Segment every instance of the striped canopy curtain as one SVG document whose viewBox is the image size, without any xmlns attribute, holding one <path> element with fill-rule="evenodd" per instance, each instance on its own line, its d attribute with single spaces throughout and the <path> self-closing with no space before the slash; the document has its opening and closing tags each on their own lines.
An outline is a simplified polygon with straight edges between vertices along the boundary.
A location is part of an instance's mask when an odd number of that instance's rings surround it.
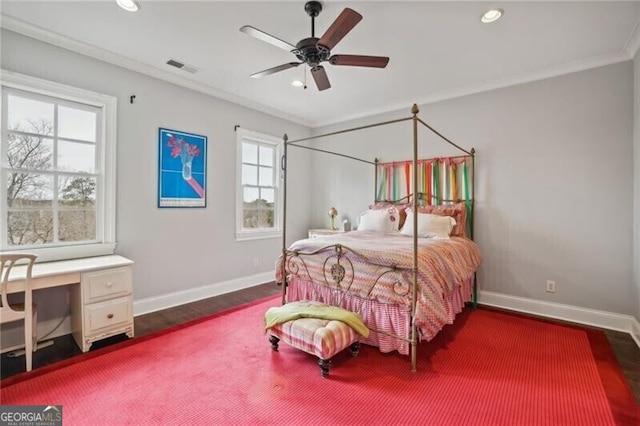
<svg viewBox="0 0 640 426">
<path fill-rule="evenodd" d="M 438 158 L 418 160 L 417 164 L 418 186 L 417 192 L 424 195 L 418 200 L 419 204 L 437 205 L 444 204 L 452 204 L 458 202 L 465 202 L 467 210 L 467 225 L 471 236 L 472 232 L 471 210 L 472 206 L 473 188 L 471 188 L 472 164 L 471 157 L 467 156 Z M 403 162 L 378 163 L 377 201 L 398 201 L 414 193 L 412 186 L 413 182 L 412 177 L 413 161 L 401 161 Z M 412 201 L 409 197 L 406 201 Z"/>
</svg>

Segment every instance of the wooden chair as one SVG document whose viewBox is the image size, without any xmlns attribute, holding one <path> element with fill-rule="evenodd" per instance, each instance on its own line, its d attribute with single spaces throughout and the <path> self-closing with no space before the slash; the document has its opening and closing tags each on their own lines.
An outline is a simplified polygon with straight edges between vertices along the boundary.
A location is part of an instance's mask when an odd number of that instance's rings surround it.
<svg viewBox="0 0 640 426">
<path fill-rule="evenodd" d="M 1 324 L 23 320 L 25 324 L 25 343 L 26 371 L 32 371 L 32 352 L 35 352 L 37 348 L 37 310 L 32 301 L 32 269 L 37 256 L 30 254 L 8 253 L 0 253 L 0 277 L 1 293 L 0 322 Z M 27 261 L 26 267 L 24 303 L 16 304 L 18 303 L 9 304 L 8 297 L 8 287 L 9 277 L 14 264 L 23 262 Z"/>
</svg>

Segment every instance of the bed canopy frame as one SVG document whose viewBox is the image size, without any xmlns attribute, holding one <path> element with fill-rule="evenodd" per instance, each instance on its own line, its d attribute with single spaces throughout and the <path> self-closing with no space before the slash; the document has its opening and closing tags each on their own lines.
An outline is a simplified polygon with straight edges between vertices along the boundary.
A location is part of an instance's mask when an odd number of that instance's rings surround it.
<svg viewBox="0 0 640 426">
<path fill-rule="evenodd" d="M 286 304 L 287 278 L 286 280 L 287 233 L 287 154 L 289 146 L 296 147 L 338 156 L 373 165 L 375 170 L 374 200 L 378 202 L 378 168 L 379 162 L 377 158 L 371 161 L 337 152 L 301 145 L 299 143 L 382 126 L 411 121 L 413 134 L 413 155 L 411 173 L 411 187 L 416 195 L 410 193 L 401 199 L 406 199 L 410 201 L 414 212 L 418 209 L 420 200 L 428 196 L 435 198 L 438 202 L 460 202 L 469 200 L 455 199 L 443 199 L 439 197 L 418 192 L 418 162 L 423 160 L 418 160 L 418 124 L 421 124 L 447 143 L 465 154 L 455 158 L 465 157 L 470 158 L 472 171 L 471 172 L 470 211 L 471 223 L 473 223 L 474 199 L 475 151 L 474 147 L 468 151 L 456 144 L 418 117 L 419 109 L 416 103 L 412 105 L 411 116 L 403 118 L 375 123 L 293 140 L 289 140 L 287 134 L 283 135 L 284 149 L 281 165 L 283 172 L 284 187 L 283 196 L 283 220 L 282 253 L 283 259 L 281 267 L 282 277 L 282 304 Z M 418 276 L 418 234 L 413 232 L 413 262 L 410 313 L 411 335 L 409 341 L 410 345 L 411 371 L 416 372 L 418 333 L 414 318 L 417 300 Z M 473 307 L 477 307 L 477 277 L 474 271 L 473 282 Z M 418 230 L 418 214 L 413 214 L 413 229 Z M 388 200 L 396 202 L 401 200 Z M 339 252 L 341 247 L 336 247 Z M 473 235 L 469 235 L 472 240 Z"/>
</svg>

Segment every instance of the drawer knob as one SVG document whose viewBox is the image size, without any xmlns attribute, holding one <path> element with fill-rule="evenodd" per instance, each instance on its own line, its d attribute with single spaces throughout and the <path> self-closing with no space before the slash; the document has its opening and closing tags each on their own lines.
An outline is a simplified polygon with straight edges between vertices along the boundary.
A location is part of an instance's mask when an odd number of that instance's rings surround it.
<svg viewBox="0 0 640 426">
<path fill-rule="evenodd" d="M 111 319 L 115 316 L 111 313 L 106 316 L 108 317 L 106 318 Z"/>
<path fill-rule="evenodd" d="M 106 287 L 109 288 L 111 288 L 113 285 L 114 284 L 110 281 L 106 283 Z"/>
</svg>

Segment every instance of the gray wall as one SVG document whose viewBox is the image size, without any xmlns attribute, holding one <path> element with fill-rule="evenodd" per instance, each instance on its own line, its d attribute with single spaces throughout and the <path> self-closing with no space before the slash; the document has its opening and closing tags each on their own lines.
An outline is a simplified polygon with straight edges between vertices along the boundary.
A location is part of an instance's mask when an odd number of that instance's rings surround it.
<svg viewBox="0 0 640 426">
<path fill-rule="evenodd" d="M 485 256 L 478 276 L 481 289 L 506 294 L 631 315 L 637 315 L 637 299 L 633 283 L 632 237 L 633 187 L 633 62 L 623 63 L 423 106 L 419 117 L 462 146 L 476 148 L 476 239 Z M 355 218 L 373 199 L 373 168 L 314 153 L 313 225 L 327 224 L 326 210 L 333 204 L 342 215 Z M 411 123 L 403 123 L 316 141 L 316 146 L 388 161 L 411 158 Z M 452 154 L 443 143 L 421 131 L 421 157 Z M 318 129 L 319 133 L 410 115 L 408 104 L 406 110 Z M 546 280 L 556 280 L 556 294 L 545 293 Z"/>
<path fill-rule="evenodd" d="M 3 29 L 2 34 L 2 68 L 45 79 L 118 97 L 117 186 L 117 253 L 134 260 L 134 300 L 180 291 L 274 270 L 275 261 L 281 250 L 281 239 L 235 242 L 235 168 L 236 146 L 234 125 L 279 137 L 286 132 L 293 138 L 310 135 L 308 128 L 259 112 L 40 42 Z M 199 209 L 157 209 L 157 136 L 159 126 L 208 136 L 208 178 L 207 207 Z M 310 157 L 308 151 L 297 151 L 290 157 L 290 202 L 296 205 L 297 215 L 290 215 L 288 233 L 293 239 L 305 236 L 309 211 L 308 172 Z M 62 316 L 66 303 L 64 295 L 46 294 L 47 300 L 54 300 L 55 308 L 45 308 L 51 303 L 42 303 L 38 313 L 42 318 Z M 135 104 L 129 104 L 129 96 L 136 94 Z M 254 259 L 258 259 L 259 267 L 254 267 Z"/>
<path fill-rule="evenodd" d="M 640 49 L 636 53 L 634 63 L 634 107 L 633 111 L 634 131 L 634 161 L 634 208 L 633 212 L 634 222 L 634 248 L 633 252 L 635 292 L 636 294 L 636 313 L 635 317 L 640 321 Z"/>
</svg>

